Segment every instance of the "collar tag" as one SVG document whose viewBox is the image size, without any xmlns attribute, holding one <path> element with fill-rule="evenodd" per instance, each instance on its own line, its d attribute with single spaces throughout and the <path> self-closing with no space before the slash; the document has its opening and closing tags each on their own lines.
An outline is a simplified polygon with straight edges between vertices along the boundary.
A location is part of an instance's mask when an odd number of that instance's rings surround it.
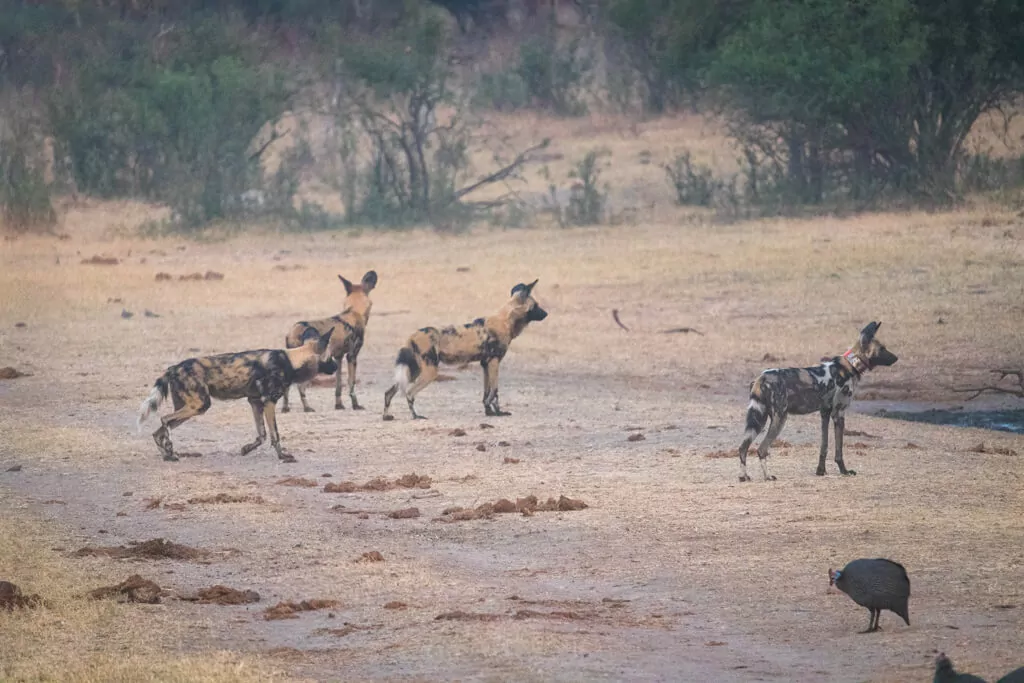
<svg viewBox="0 0 1024 683">
<path fill-rule="evenodd" d="M 850 364 L 858 375 L 862 374 L 870 369 L 870 365 L 858 354 L 851 349 L 843 353 L 843 356 Z"/>
</svg>

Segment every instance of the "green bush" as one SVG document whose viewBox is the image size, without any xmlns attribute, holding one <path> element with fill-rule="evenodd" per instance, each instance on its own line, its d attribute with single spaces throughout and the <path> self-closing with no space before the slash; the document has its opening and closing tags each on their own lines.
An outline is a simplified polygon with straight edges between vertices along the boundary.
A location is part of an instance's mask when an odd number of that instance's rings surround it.
<svg viewBox="0 0 1024 683">
<path fill-rule="evenodd" d="M 31 129 L 16 115 L 9 119 L 9 130 L 0 129 L 0 211 L 7 225 L 19 231 L 51 226 L 57 219 L 51 201 L 50 189 L 43 176 L 41 160 L 38 153 L 42 146 L 37 135 L 33 135 Z"/>
<path fill-rule="evenodd" d="M 564 47 L 559 46 L 555 35 L 550 31 L 538 38 L 526 41 L 520 46 L 519 61 L 515 71 L 525 86 L 526 93 L 534 105 L 564 116 L 584 116 L 588 110 L 584 97 L 591 82 L 592 63 L 581 48 L 579 38 Z"/>
</svg>

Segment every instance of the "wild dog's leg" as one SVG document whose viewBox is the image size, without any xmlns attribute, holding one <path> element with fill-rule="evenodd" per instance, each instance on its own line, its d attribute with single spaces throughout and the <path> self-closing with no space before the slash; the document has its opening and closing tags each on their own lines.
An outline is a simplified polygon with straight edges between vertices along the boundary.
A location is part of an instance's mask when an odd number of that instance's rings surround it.
<svg viewBox="0 0 1024 683">
<path fill-rule="evenodd" d="M 303 408 L 303 411 L 309 413 L 316 411 L 308 404 L 305 392 L 310 383 L 298 383 L 297 388 Z M 287 398 L 287 390 L 286 388 L 285 398 Z M 282 412 L 288 412 L 284 408 Z"/>
<path fill-rule="evenodd" d="M 393 416 L 389 412 L 392 399 L 399 390 L 399 385 L 394 383 L 385 393 L 385 401 L 383 417 L 383 421 L 388 421 L 393 420 Z"/>
<path fill-rule="evenodd" d="M 840 471 L 841 475 L 856 475 L 856 471 L 846 468 L 843 458 L 843 442 L 845 427 L 845 410 L 841 409 L 834 413 L 833 418 L 835 434 L 835 461 Z"/>
<path fill-rule="evenodd" d="M 438 365 L 424 364 L 420 373 L 406 391 L 406 396 L 410 411 L 414 419 L 426 419 L 425 417 L 416 413 L 414 406 L 415 396 L 423 389 L 435 380 L 439 374 Z"/>
<path fill-rule="evenodd" d="M 296 462 L 295 458 L 284 450 L 281 444 L 276 421 L 276 407 L 274 401 L 267 399 L 264 404 L 264 409 L 263 414 L 269 431 L 271 442 L 279 458 L 283 462 Z"/>
<path fill-rule="evenodd" d="M 763 472 L 766 481 L 770 480 L 775 481 L 776 477 L 768 474 L 766 462 L 770 446 L 785 426 L 787 416 L 783 413 L 776 413 L 771 416 L 771 423 L 767 432 L 761 442 L 758 448 L 758 456 Z"/>
<path fill-rule="evenodd" d="M 830 416 L 830 409 L 824 408 L 820 411 L 821 425 L 821 436 L 818 466 L 816 472 L 817 477 L 826 475 L 826 460 L 828 448 L 828 441 L 829 439 L 828 432 Z"/>
<path fill-rule="evenodd" d="M 341 358 L 339 357 L 334 360 L 337 362 L 337 369 L 335 375 L 336 384 L 335 389 L 335 410 L 341 410 L 345 409 L 341 396 L 342 396 L 343 379 L 342 378 L 342 367 Z"/>
<path fill-rule="evenodd" d="M 741 466 L 740 482 L 750 482 L 751 480 L 746 468 L 746 461 L 749 448 L 753 441 L 764 428 L 767 418 L 768 409 L 761 400 L 753 396 L 748 406 L 744 439 L 739 449 L 739 455 Z"/>
<path fill-rule="evenodd" d="M 174 396 L 174 404 L 177 409 L 173 412 L 161 418 L 161 427 L 154 432 L 153 437 L 162 454 L 165 461 L 177 461 L 178 457 L 173 454 L 173 445 L 169 436 L 169 431 L 175 428 L 191 418 L 204 413 L 209 409 L 211 402 L 209 394 L 204 387 L 194 389 L 196 392 L 185 397 Z"/>
<path fill-rule="evenodd" d="M 492 358 L 486 362 L 485 371 L 485 389 L 487 392 L 484 399 L 485 414 L 489 416 L 507 416 L 511 414 L 510 412 L 502 411 L 500 407 L 498 395 L 498 380 L 500 360 L 496 358 Z"/>
<path fill-rule="evenodd" d="M 264 412 L 264 402 L 258 398 L 250 398 L 249 402 L 252 409 L 257 433 L 256 440 L 241 447 L 241 455 L 246 455 L 254 450 L 264 443 L 267 435 L 263 424 Z"/>
<path fill-rule="evenodd" d="M 283 401 L 282 412 L 285 413 L 290 413 L 289 398 L 290 390 L 291 386 L 289 385 L 286 389 L 283 397 Z"/>
<path fill-rule="evenodd" d="M 347 375 L 349 396 L 351 401 L 353 410 L 363 410 L 363 408 L 358 402 L 354 389 L 355 389 L 357 365 L 357 357 L 350 353 L 347 357 Z M 339 366 L 339 374 L 340 372 L 340 364 Z"/>
</svg>

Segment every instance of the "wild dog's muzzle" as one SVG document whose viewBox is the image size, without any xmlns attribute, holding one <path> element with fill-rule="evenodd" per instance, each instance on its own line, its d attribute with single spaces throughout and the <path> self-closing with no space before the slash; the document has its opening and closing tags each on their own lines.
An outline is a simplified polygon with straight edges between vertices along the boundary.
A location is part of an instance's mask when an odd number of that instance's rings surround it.
<svg viewBox="0 0 1024 683">
<path fill-rule="evenodd" d="M 548 313 L 543 309 L 539 306 L 534 306 L 530 311 L 527 316 L 527 320 L 532 322 L 537 321 L 542 321 L 547 317 Z"/>
</svg>

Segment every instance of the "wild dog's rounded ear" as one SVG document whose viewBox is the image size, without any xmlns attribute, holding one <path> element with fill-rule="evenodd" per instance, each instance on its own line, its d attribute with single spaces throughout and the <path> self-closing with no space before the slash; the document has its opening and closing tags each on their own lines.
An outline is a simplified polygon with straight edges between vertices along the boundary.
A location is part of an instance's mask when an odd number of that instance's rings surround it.
<svg viewBox="0 0 1024 683">
<path fill-rule="evenodd" d="M 353 284 L 339 273 L 338 277 L 341 282 L 345 288 L 347 294 L 351 294 L 353 288 Z"/>
<path fill-rule="evenodd" d="M 511 296 L 516 296 L 517 294 L 524 299 L 530 296 L 532 289 L 537 283 L 539 279 L 535 279 L 533 282 L 528 284 L 520 283 L 513 287 L 511 291 Z"/>
<path fill-rule="evenodd" d="M 364 292 L 369 293 L 376 286 L 378 279 L 377 273 L 372 269 L 363 275 L 361 283 Z"/>
<path fill-rule="evenodd" d="M 871 341 L 879 328 L 881 323 L 879 322 L 870 322 L 861 332 L 861 336 L 862 340 L 866 343 Z"/>
<path fill-rule="evenodd" d="M 320 353 L 323 353 L 327 349 L 331 337 L 335 328 L 331 327 L 325 334 L 320 337 L 319 341 L 319 345 Z"/>
</svg>

